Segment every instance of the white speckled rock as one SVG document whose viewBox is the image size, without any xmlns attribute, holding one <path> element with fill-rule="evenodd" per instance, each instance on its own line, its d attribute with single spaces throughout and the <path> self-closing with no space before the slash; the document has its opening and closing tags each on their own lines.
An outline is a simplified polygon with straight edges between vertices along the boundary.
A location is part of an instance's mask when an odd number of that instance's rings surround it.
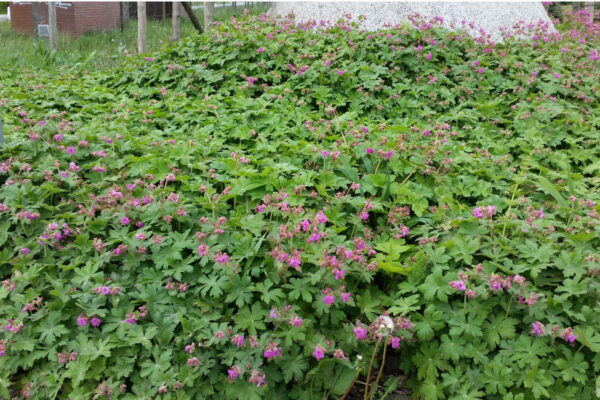
<svg viewBox="0 0 600 400">
<path fill-rule="evenodd" d="M 501 41 L 502 35 L 499 29 L 503 27 L 511 27 L 519 21 L 531 22 L 535 23 L 542 21 L 550 26 L 550 32 L 554 31 L 553 25 L 542 4 L 534 2 L 409 2 L 273 2 L 269 14 L 274 15 L 285 16 L 292 13 L 298 21 L 314 20 L 318 22 L 324 20 L 335 22 L 345 14 L 351 14 L 354 21 L 360 15 L 366 16 L 366 20 L 360 26 L 366 30 L 373 30 L 384 28 L 385 24 L 396 25 L 416 13 L 428 18 L 438 16 L 444 18 L 444 25 L 450 28 L 454 25 L 459 28 L 463 27 L 461 21 L 474 22 L 476 29 L 469 29 L 466 25 L 467 31 L 475 36 L 479 35 L 478 29 L 482 28 L 489 34 L 494 41 Z"/>
</svg>

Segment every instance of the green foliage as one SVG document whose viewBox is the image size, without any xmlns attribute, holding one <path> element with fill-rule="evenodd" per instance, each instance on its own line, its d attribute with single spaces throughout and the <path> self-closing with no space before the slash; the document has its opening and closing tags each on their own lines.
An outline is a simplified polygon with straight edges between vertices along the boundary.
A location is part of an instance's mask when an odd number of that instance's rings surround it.
<svg viewBox="0 0 600 400">
<path fill-rule="evenodd" d="M 373 34 L 347 28 L 348 24 L 305 30 L 288 22 L 250 16 L 218 26 L 209 34 L 167 45 L 150 57 L 133 58 L 116 70 L 88 73 L 80 66 L 68 71 L 0 72 L 0 84 L 6 139 L 0 154 L 0 287 L 1 334 L 0 398 L 29 395 L 33 398 L 302 399 L 339 397 L 367 370 L 382 315 L 390 313 L 396 328 L 388 353 L 399 352 L 399 361 L 386 360 L 396 375 L 405 375 L 416 399 L 592 399 L 598 384 L 600 341 L 598 307 L 600 183 L 596 175 L 600 153 L 600 65 L 592 53 L 598 46 L 598 26 L 573 22 L 578 31 L 536 42 L 511 39 L 495 45 L 436 27 L 417 29 L 406 26 Z M 395 390 L 397 380 L 384 378 L 376 392 L 384 396 Z M 368 341 L 355 330 L 369 326 Z"/>
</svg>

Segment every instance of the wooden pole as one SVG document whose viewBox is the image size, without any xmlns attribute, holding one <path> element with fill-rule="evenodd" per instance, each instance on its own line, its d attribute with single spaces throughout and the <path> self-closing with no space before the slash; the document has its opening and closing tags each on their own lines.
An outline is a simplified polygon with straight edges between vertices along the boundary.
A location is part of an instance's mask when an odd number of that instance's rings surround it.
<svg viewBox="0 0 600 400">
<path fill-rule="evenodd" d="M 38 6 L 38 3 L 34 2 L 33 1 L 31 5 L 32 9 L 32 15 L 33 35 L 37 37 L 39 33 L 38 30 L 38 26 L 40 22 Z"/>
<path fill-rule="evenodd" d="M 214 8 L 214 3 L 212 2 L 204 2 L 204 26 L 206 31 L 210 30 L 210 26 L 213 22 Z"/>
<path fill-rule="evenodd" d="M 147 23 L 146 6 L 146 2 L 138 1 L 137 6 L 138 33 L 138 54 L 147 53 Z"/>
<path fill-rule="evenodd" d="M 56 6 L 56 2 L 48 2 L 48 15 L 49 27 L 48 25 L 49 33 L 49 42 L 51 50 L 57 50 L 57 27 Z"/>
<path fill-rule="evenodd" d="M 180 38 L 180 23 L 179 18 L 180 10 L 180 6 L 179 2 L 173 2 L 172 5 L 172 38 L 171 36 L 172 41 L 178 41 Z"/>
<path fill-rule="evenodd" d="M 190 2 L 181 2 L 181 4 L 196 30 L 201 34 L 203 33 L 203 29 L 191 7 Z"/>
</svg>

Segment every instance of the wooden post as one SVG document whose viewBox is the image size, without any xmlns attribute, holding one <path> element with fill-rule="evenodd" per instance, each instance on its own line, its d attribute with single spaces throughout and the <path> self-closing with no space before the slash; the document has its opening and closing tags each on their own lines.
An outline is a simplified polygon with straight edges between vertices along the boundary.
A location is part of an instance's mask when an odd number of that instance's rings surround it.
<svg viewBox="0 0 600 400">
<path fill-rule="evenodd" d="M 138 1 L 137 6 L 138 31 L 138 54 L 147 53 L 147 23 L 146 6 L 146 2 Z"/>
<path fill-rule="evenodd" d="M 180 38 L 180 23 L 179 18 L 180 10 L 180 6 L 179 2 L 173 2 L 172 5 L 172 38 L 171 36 L 172 41 L 178 41 Z"/>
<path fill-rule="evenodd" d="M 190 2 L 181 2 L 182 6 L 196 30 L 201 34 L 203 33 L 203 29 L 196 16 L 192 8 L 191 7 Z"/>
<path fill-rule="evenodd" d="M 48 2 L 48 19 L 49 23 L 48 27 L 49 31 L 49 42 L 51 50 L 57 50 L 57 27 L 56 6 L 56 2 L 52 2 Z"/>
<path fill-rule="evenodd" d="M 40 22 L 38 6 L 38 3 L 34 2 L 33 1 L 31 5 L 32 9 L 32 18 L 33 32 L 34 36 L 38 36 L 39 32 L 38 31 L 38 26 Z"/>
<path fill-rule="evenodd" d="M 206 31 L 210 30 L 210 26 L 213 22 L 214 8 L 214 3 L 212 2 L 204 2 L 204 27 Z"/>
</svg>

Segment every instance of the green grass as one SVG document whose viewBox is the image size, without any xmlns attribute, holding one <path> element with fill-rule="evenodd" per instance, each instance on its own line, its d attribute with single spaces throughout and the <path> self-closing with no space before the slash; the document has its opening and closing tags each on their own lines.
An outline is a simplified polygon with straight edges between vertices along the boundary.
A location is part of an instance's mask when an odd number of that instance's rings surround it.
<svg viewBox="0 0 600 400">
<path fill-rule="evenodd" d="M 58 35 L 58 51 L 50 51 L 47 39 L 43 38 L 37 38 L 13 32 L 9 21 L 0 21 L 0 42 L 3 48 L 0 54 L 0 69 L 5 69 L 16 74 L 24 69 L 49 68 L 82 68 L 90 70 L 96 70 L 116 67 L 129 57 L 137 53 L 137 20 L 130 20 L 122 30 L 88 33 L 76 39 L 72 39 L 67 35 Z M 148 20 L 148 53 L 158 51 L 162 43 L 169 41 L 171 36 L 171 19 L 161 21 Z M 215 8 L 215 20 L 222 21 L 243 13 L 244 7 L 221 7 Z M 189 19 L 181 18 L 181 37 L 191 36 L 196 33 Z M 250 8 L 251 13 L 265 13 L 269 7 L 269 3 L 257 3 Z M 203 24 L 203 10 L 199 9 L 195 13 Z"/>
</svg>

